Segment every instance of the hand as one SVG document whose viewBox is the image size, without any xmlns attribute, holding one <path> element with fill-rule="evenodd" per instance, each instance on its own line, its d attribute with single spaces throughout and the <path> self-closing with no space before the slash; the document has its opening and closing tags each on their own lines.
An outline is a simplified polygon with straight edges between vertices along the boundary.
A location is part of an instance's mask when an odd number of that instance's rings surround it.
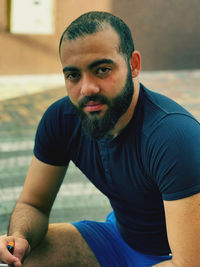
<svg viewBox="0 0 200 267">
<path fill-rule="evenodd" d="M 11 264 L 16 267 L 21 267 L 22 265 L 22 260 L 30 253 L 31 249 L 31 248 L 27 240 L 25 239 L 12 236 L 2 235 L 4 236 L 0 236 L 0 261 L 5 262 L 3 263 Z M 9 242 L 14 242 L 15 244 L 13 255 L 8 251 L 7 246 Z"/>
</svg>

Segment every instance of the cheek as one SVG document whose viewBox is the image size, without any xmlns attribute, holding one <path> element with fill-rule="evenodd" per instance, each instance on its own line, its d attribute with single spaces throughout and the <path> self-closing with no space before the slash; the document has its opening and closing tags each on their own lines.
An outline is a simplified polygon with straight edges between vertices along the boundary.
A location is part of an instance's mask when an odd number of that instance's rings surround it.
<svg viewBox="0 0 200 267">
<path fill-rule="evenodd" d="M 76 86 L 68 86 L 70 85 L 65 82 L 65 86 L 66 88 L 67 94 L 72 102 L 72 103 L 76 105 L 78 103 L 79 97 L 78 88 L 77 90 Z"/>
<path fill-rule="evenodd" d="M 121 92 L 121 91 L 124 87 L 125 80 L 124 77 L 120 76 L 111 76 L 113 77 L 109 77 L 106 81 L 103 82 L 102 88 L 104 88 L 105 93 L 106 91 L 107 96 L 113 97 L 114 96 L 120 92 Z"/>
</svg>

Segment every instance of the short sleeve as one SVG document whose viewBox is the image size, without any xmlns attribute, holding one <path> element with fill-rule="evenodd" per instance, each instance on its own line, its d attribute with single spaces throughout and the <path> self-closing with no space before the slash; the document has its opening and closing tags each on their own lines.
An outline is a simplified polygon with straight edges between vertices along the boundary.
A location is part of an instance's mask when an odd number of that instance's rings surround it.
<svg viewBox="0 0 200 267">
<path fill-rule="evenodd" d="M 180 114 L 175 115 L 169 115 L 162 120 L 152 134 L 150 135 L 147 148 L 149 171 L 162 195 L 163 200 L 174 200 L 184 198 L 200 192 L 200 126 L 198 122 L 191 117 Z"/>
<path fill-rule="evenodd" d="M 44 114 L 38 126 L 35 137 L 34 154 L 38 159 L 45 163 L 58 166 L 64 166 L 68 164 L 69 160 L 66 156 L 64 149 L 63 140 L 62 117 L 63 112 L 60 104 L 60 100 L 49 107 Z"/>
</svg>

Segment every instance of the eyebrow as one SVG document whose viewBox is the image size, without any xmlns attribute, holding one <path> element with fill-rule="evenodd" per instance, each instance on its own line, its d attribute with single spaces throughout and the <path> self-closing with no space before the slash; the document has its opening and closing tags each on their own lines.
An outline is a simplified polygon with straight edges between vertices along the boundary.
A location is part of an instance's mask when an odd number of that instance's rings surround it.
<svg viewBox="0 0 200 267">
<path fill-rule="evenodd" d="M 67 66 L 63 68 L 63 73 L 65 73 L 71 71 L 71 72 L 75 71 L 79 71 L 79 68 L 78 68 L 74 66 Z"/>
<path fill-rule="evenodd" d="M 88 69 L 91 69 L 98 66 L 102 64 L 109 64 L 114 65 L 114 61 L 110 59 L 104 58 L 105 59 L 96 60 L 88 65 Z"/>
<path fill-rule="evenodd" d="M 104 58 L 105 59 L 96 60 L 93 62 L 89 64 L 87 68 L 90 69 L 94 68 L 102 64 L 109 64 L 114 65 L 114 61 L 110 59 Z M 80 69 L 74 66 L 67 66 L 63 68 L 63 73 L 65 73 L 69 71 L 80 71 Z"/>
</svg>

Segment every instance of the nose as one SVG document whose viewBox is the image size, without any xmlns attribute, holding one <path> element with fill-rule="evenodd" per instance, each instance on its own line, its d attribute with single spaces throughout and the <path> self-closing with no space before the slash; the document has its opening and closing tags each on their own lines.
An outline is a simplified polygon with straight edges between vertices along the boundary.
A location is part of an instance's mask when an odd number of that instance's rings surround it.
<svg viewBox="0 0 200 267">
<path fill-rule="evenodd" d="M 98 85 L 93 77 L 90 77 L 92 76 L 88 74 L 84 74 L 82 77 L 81 86 L 81 95 L 84 96 L 88 96 L 99 93 L 100 89 Z"/>
</svg>

